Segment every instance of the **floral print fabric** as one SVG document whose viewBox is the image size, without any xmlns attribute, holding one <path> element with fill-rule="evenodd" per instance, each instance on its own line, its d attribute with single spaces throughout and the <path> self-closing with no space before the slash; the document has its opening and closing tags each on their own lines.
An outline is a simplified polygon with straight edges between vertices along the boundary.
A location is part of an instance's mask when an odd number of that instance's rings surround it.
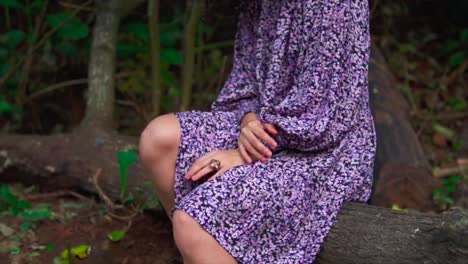
<svg viewBox="0 0 468 264">
<path fill-rule="evenodd" d="M 218 97 L 211 105 L 211 111 L 190 110 L 176 113 L 182 131 L 176 166 L 175 193 L 175 209 L 184 210 L 196 220 L 240 263 L 313 263 L 344 201 L 366 201 L 370 198 L 376 142 L 374 123 L 369 104 L 367 76 L 370 46 L 368 2 L 358 0 L 254 0 L 245 2 L 241 11 L 236 37 L 233 68 Z M 279 132 L 274 138 L 280 146 L 272 150 L 274 155 L 265 163 L 257 162 L 233 167 L 211 181 L 187 182 L 182 178 L 195 160 L 210 151 L 237 148 L 240 120 L 249 111 L 255 111 L 261 121 L 273 123 Z"/>
</svg>

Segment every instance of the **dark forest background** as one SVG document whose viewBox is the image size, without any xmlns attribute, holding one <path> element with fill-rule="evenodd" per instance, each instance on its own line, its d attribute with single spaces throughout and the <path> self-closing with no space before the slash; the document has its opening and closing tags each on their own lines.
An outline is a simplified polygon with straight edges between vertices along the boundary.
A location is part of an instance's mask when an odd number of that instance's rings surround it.
<svg viewBox="0 0 468 264">
<path fill-rule="evenodd" d="M 135 139 L 150 120 L 164 113 L 193 109 L 208 110 L 230 72 L 234 36 L 237 24 L 235 9 L 231 5 L 207 6 L 202 1 L 158 0 L 124 2 L 118 11 L 111 11 L 120 1 L 32 0 L 0 0 L 0 164 L 0 226 L 0 258 L 11 263 L 69 263 L 74 258 L 85 257 L 84 263 L 178 263 L 179 259 L 170 234 L 170 224 L 160 209 L 157 198 L 147 180 L 136 180 L 132 175 L 142 174 L 137 155 Z M 376 93 L 376 108 L 385 104 L 377 119 L 394 118 L 389 130 L 380 134 L 384 147 L 377 168 L 383 171 L 372 203 L 399 212 L 422 212 L 438 215 L 456 208 L 468 208 L 468 0 L 374 0 L 370 2 L 373 50 L 379 54 L 373 68 L 384 67 L 371 77 L 370 91 Z M 114 46 L 103 40 L 102 46 L 96 46 L 96 38 L 114 27 L 99 17 L 113 18 L 119 17 Z M 103 107 L 91 106 L 89 97 L 110 99 Z M 379 98 L 379 83 L 393 91 Z M 396 160 L 404 165 L 394 167 L 385 166 L 388 160 Z M 399 174 L 388 179 L 388 171 Z M 104 82 L 102 76 L 109 77 L 114 81 Z M 99 34 L 99 22 L 103 25 Z"/>
</svg>

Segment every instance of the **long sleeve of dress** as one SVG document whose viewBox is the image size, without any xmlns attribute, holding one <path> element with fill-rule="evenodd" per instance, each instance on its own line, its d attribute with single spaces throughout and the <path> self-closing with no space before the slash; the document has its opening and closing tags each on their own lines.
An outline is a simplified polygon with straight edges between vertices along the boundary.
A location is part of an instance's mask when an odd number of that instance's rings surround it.
<svg viewBox="0 0 468 264">
<path fill-rule="evenodd" d="M 254 74 L 255 70 L 254 61 L 254 56 L 255 38 L 255 31 L 258 8 L 256 1 L 252 1 L 244 6 L 240 11 L 238 27 L 235 38 L 234 51 L 234 57 L 233 66 L 230 74 L 223 86 L 217 98 L 211 103 L 211 111 L 236 111 L 241 119 L 247 112 L 253 111 L 256 112 L 259 110 L 259 103 L 258 90 Z"/>
<path fill-rule="evenodd" d="M 291 60 L 285 55 L 288 50 L 287 43 L 294 44 L 298 39 L 301 43 L 298 50 L 297 61 L 293 67 L 281 67 L 271 68 L 267 74 L 267 81 L 261 93 L 261 108 L 258 115 L 260 121 L 274 123 L 279 133 L 274 137 L 280 147 L 297 149 L 304 151 L 316 151 L 327 148 L 340 143 L 341 139 L 360 122 L 366 119 L 362 115 L 368 111 L 368 89 L 367 85 L 368 61 L 370 50 L 369 21 L 367 1 L 357 0 L 311 0 L 301 1 L 303 5 L 298 13 L 288 11 L 280 19 L 277 26 L 279 31 L 283 30 L 283 36 L 277 41 L 276 52 L 272 57 L 272 62 Z M 285 71 L 294 71 L 291 84 L 285 93 L 269 93 L 282 81 L 268 80 L 271 76 L 280 75 Z M 310 26 L 299 32 L 287 32 L 294 17 L 302 15 L 302 24 Z M 286 6 L 282 9 L 297 7 Z M 283 66 L 288 63 L 278 63 Z"/>
</svg>

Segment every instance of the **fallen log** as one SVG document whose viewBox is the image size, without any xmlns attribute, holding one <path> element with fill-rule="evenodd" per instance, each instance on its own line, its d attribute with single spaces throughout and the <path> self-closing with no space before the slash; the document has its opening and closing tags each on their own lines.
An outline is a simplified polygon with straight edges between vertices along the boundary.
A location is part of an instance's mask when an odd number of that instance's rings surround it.
<svg viewBox="0 0 468 264">
<path fill-rule="evenodd" d="M 468 264 L 468 210 L 454 209 L 439 215 L 435 214 L 400 211 L 357 203 L 349 202 L 343 207 L 327 237 L 323 249 L 317 259 L 317 264 L 414 264 L 418 263 L 433 264 Z"/>
</svg>

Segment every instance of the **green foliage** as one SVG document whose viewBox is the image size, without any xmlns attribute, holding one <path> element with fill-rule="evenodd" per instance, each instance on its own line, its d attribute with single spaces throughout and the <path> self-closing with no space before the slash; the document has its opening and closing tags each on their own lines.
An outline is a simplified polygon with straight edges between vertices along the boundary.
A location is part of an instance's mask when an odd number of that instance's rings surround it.
<svg viewBox="0 0 468 264">
<path fill-rule="evenodd" d="M 5 30 L 0 33 L 0 79 L 7 74 L 9 78 L 2 84 L 2 94 L 0 98 L 0 114 L 10 114 L 2 117 L 12 120 L 10 128 L 14 129 L 20 126 L 23 112 L 22 104 L 27 101 L 29 94 L 50 85 L 47 80 L 55 80 L 58 78 L 50 78 L 50 71 L 58 69 L 59 65 L 58 60 L 71 56 L 75 57 L 81 53 L 87 53 L 88 49 L 79 42 L 85 42 L 90 40 L 89 27 L 80 17 L 74 15 L 66 9 L 49 0 L 49 7 L 45 10 L 46 6 L 44 0 L 19 1 L 15 0 L 0 0 L 0 8 L 7 7 L 11 9 L 2 10 Z M 41 67 L 24 68 L 23 64 L 29 60 L 27 50 L 34 50 L 34 61 L 40 61 Z M 27 76 L 28 83 L 22 83 L 26 76 L 22 69 L 28 69 Z M 57 30 L 53 35 L 48 33 Z M 44 16 L 40 15 L 45 11 Z M 42 77 L 47 74 L 46 78 Z"/>
<path fill-rule="evenodd" d="M 137 161 L 138 156 L 136 151 L 133 149 L 130 149 L 126 150 L 122 150 L 117 153 L 118 162 L 120 170 L 121 182 L 121 189 L 120 196 L 122 200 L 128 200 L 124 198 L 124 197 L 127 187 L 127 171 L 129 166 Z"/>
<path fill-rule="evenodd" d="M 449 55 L 449 60 L 448 62 L 450 67 L 455 67 L 459 65 L 467 58 L 468 58 L 468 28 L 464 28 L 460 33 L 458 39 L 454 39 L 448 40 L 444 47 L 443 48 L 443 52 L 445 55 Z"/>
<path fill-rule="evenodd" d="M 23 6 L 23 4 L 16 0 L 0 0 L 0 6 L 11 8 L 22 8 Z"/>
<path fill-rule="evenodd" d="M 45 204 L 40 204 L 33 208 L 28 208 L 24 210 L 23 211 L 20 215 L 22 218 L 28 221 L 36 221 L 44 219 L 50 218 L 52 213 L 50 206 L 51 205 Z"/>
<path fill-rule="evenodd" d="M 116 242 L 121 241 L 124 237 L 126 233 L 126 230 L 122 229 L 118 229 L 113 231 L 109 233 L 108 234 L 107 236 L 111 241 Z"/>
<path fill-rule="evenodd" d="M 62 251 L 61 255 L 58 257 L 54 258 L 54 264 L 71 264 L 73 259 L 73 258 L 84 259 L 88 257 L 91 252 L 91 246 L 86 244 L 82 244 L 82 245 L 75 246 L 71 248 L 68 248 Z"/>
<path fill-rule="evenodd" d="M 447 103 L 451 106 L 457 110 L 462 111 L 466 109 L 467 107 L 467 102 L 465 101 L 463 101 L 453 97 L 449 98 L 449 99 Z"/>
<path fill-rule="evenodd" d="M 438 203 L 441 209 L 447 209 L 452 203 L 453 205 L 454 200 L 452 196 L 453 192 L 457 189 L 457 183 L 458 185 L 461 181 L 461 177 L 457 175 L 453 175 L 448 178 L 441 179 L 442 187 L 443 188 L 437 188 L 433 190 L 433 198 L 436 203 Z"/>
<path fill-rule="evenodd" d="M 6 33 L 0 36 L 0 42 L 4 49 L 7 49 L 5 50 L 16 48 L 20 43 L 24 41 L 26 35 L 23 31 L 19 30 L 15 30 L 7 32 Z"/>
<path fill-rule="evenodd" d="M 26 200 L 22 200 L 11 192 L 7 184 L 1 184 L 0 187 L 0 211 L 9 211 L 12 215 L 17 215 L 21 213 L 25 210 L 31 207 L 30 203 Z"/>
<path fill-rule="evenodd" d="M 57 33 L 61 38 L 66 39 L 79 40 L 87 37 L 89 33 L 89 27 L 77 17 L 73 17 L 73 15 L 67 12 L 63 12 L 61 13 L 49 14 L 47 17 L 47 21 L 52 28 L 59 28 Z M 64 21 L 68 21 L 65 24 Z"/>
</svg>

